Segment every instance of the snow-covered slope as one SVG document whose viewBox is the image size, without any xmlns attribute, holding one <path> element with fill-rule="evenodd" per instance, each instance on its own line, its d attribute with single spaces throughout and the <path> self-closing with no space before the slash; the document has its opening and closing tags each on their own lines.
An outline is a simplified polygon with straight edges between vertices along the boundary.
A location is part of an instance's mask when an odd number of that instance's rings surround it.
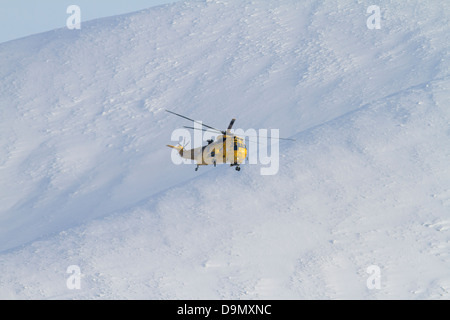
<svg viewBox="0 0 450 320">
<path fill-rule="evenodd" d="M 440 1 L 388 1 L 380 6 L 383 16 L 381 30 L 368 30 L 366 9 L 373 3 L 360 1 L 229 1 L 194 1 L 158 7 L 141 12 L 83 23 L 81 31 L 58 30 L 0 45 L 0 269 L 0 298 L 192 298 L 450 298 L 450 130 L 449 5 Z M 259 166 L 248 165 L 239 173 L 227 167 L 203 168 L 196 174 L 193 167 L 173 165 L 167 147 L 172 131 L 187 123 L 162 111 L 167 108 L 222 128 L 235 116 L 238 128 L 280 128 L 282 136 L 296 137 L 297 142 L 281 142 L 281 168 L 276 176 L 260 176 Z M 66 285 L 68 266 L 78 265 L 82 273 L 81 290 L 69 290 Z M 379 266 L 381 289 L 368 290 L 368 266 Z"/>
</svg>

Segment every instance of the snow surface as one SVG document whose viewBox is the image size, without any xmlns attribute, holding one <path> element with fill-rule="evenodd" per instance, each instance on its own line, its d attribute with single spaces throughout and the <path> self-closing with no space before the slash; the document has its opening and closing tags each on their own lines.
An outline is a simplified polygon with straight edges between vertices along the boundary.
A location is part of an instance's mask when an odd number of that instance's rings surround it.
<svg viewBox="0 0 450 320">
<path fill-rule="evenodd" d="M 80 31 L 61 29 L 0 45 L 0 299 L 450 299 L 450 4 L 446 1 L 384 1 L 379 4 L 382 11 L 381 30 L 370 30 L 365 26 L 371 1 L 260 1 L 227 0 L 180 2 L 126 15 L 84 22 Z M 194 166 L 174 166 L 167 146 L 173 130 L 189 123 L 163 111 L 167 108 L 224 129 L 234 116 L 238 128 L 279 128 L 281 136 L 296 138 L 296 142 L 280 142 L 281 166 L 277 176 L 261 176 L 259 165 L 246 165 L 239 173 L 225 165 L 194 172 Z M 82 272 L 80 290 L 69 290 L 67 267 L 77 265 Z M 380 267 L 380 289 L 368 289 L 368 268 L 374 265 Z"/>
</svg>

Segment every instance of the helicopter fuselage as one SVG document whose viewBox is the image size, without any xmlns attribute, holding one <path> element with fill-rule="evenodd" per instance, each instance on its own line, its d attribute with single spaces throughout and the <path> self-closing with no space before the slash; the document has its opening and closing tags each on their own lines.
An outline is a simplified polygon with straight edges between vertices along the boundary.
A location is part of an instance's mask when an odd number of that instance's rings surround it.
<svg viewBox="0 0 450 320">
<path fill-rule="evenodd" d="M 185 159 L 194 160 L 198 166 L 203 165 L 207 165 L 228 164 L 237 166 L 243 163 L 247 156 L 247 148 L 242 138 L 231 135 L 220 135 L 214 142 L 202 147 L 191 149 L 185 149 L 180 146 L 176 147 L 170 146 L 178 151 L 180 156 Z"/>
</svg>

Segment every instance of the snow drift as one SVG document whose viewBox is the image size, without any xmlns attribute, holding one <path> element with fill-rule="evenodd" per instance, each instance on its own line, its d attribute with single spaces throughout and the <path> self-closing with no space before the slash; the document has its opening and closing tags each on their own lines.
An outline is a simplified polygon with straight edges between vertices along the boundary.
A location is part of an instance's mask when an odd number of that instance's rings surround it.
<svg viewBox="0 0 450 320">
<path fill-rule="evenodd" d="M 450 129 L 449 5 L 438 1 L 387 1 L 381 5 L 381 30 L 371 30 L 366 27 L 367 1 L 227 1 L 193 1 L 152 8 L 144 11 L 82 23 L 82 30 L 59 30 L 0 44 L 0 264 L 0 298 L 14 299 L 177 298 L 196 299 L 401 298 L 450 298 L 450 235 Z M 172 130 L 186 124 L 162 111 L 167 108 L 222 128 L 235 116 L 237 128 L 279 128 L 283 136 L 296 138 L 297 142 L 281 142 L 280 174 L 261 177 L 258 166 L 246 166 L 239 174 L 227 167 L 203 168 L 196 174 L 193 167 L 173 165 L 167 148 Z M 78 265 L 82 274 L 80 290 L 67 289 L 68 266 Z M 380 289 L 369 289 L 367 269 L 374 265 L 379 267 Z"/>
</svg>

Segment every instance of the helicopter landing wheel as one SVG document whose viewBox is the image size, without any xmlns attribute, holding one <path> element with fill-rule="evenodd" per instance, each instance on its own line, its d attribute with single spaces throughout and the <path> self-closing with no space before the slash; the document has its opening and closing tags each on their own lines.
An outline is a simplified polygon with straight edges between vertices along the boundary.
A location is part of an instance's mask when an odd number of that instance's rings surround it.
<svg viewBox="0 0 450 320">
<path fill-rule="evenodd" d="M 236 168 L 236 172 L 237 170 L 239 172 L 241 169 L 238 165 Z"/>
</svg>

